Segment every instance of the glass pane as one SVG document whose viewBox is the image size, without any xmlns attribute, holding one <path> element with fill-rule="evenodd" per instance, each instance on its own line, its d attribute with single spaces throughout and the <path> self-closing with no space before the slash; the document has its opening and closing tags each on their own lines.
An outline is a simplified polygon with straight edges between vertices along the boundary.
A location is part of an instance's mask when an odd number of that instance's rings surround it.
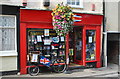
<svg viewBox="0 0 120 79">
<path fill-rule="evenodd" d="M 32 55 L 37 54 L 41 53 L 41 54 L 49 59 L 50 59 L 51 53 L 53 53 L 56 55 L 54 56 L 65 58 L 65 37 L 63 37 L 57 36 L 57 34 L 55 30 L 51 29 L 40 29 L 36 28 L 38 29 L 32 28 L 28 28 L 27 31 L 27 63 L 29 66 L 29 62 L 34 62 L 33 60 L 34 56 Z M 37 62 L 37 59 L 36 60 Z"/>
<path fill-rule="evenodd" d="M 87 30 L 86 33 L 86 59 L 87 61 L 94 60 L 95 60 L 95 56 L 96 48 L 96 31 L 94 30 Z"/>
<path fill-rule="evenodd" d="M 72 3 L 70 1 L 72 0 L 67 0 L 67 4 L 68 4 Z"/>
<path fill-rule="evenodd" d="M 15 27 L 15 17 L 11 16 L 0 16 L 0 26 L 5 27 Z"/>
<path fill-rule="evenodd" d="M 0 27 L 2 27 L 2 16 L 0 16 Z"/>
<path fill-rule="evenodd" d="M 82 58 L 82 29 L 76 29 L 75 34 L 75 42 L 76 40 L 75 44 L 76 50 L 76 55 L 75 53 L 76 57 L 75 55 L 76 59 L 77 60 L 81 60 Z"/>
<path fill-rule="evenodd" d="M 80 4 L 79 0 L 76 0 L 76 5 L 80 5 Z"/>
<path fill-rule="evenodd" d="M 72 0 L 72 5 L 75 5 L 75 0 Z"/>
<path fill-rule="evenodd" d="M 3 52 L 5 50 L 15 50 L 15 29 L 2 29 L 2 48 Z"/>
<path fill-rule="evenodd" d="M 0 29 L 0 51 L 2 51 L 2 29 Z"/>
</svg>

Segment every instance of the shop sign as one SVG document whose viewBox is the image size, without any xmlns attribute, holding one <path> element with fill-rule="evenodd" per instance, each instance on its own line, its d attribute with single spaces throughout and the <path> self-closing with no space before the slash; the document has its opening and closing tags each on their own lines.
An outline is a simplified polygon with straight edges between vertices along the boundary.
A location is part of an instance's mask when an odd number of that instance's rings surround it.
<svg viewBox="0 0 120 79">
<path fill-rule="evenodd" d="M 77 15 L 73 15 L 74 19 L 73 21 L 75 22 L 79 22 L 82 21 L 82 16 Z"/>
</svg>

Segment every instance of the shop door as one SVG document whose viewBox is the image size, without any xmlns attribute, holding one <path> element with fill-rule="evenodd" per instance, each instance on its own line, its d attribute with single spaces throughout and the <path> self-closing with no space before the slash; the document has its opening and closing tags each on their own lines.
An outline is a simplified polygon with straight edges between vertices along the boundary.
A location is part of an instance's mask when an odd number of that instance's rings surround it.
<svg viewBox="0 0 120 79">
<path fill-rule="evenodd" d="M 85 35 L 86 33 L 85 37 L 86 35 L 85 46 L 85 52 L 84 50 L 85 54 L 86 59 L 85 57 L 85 62 L 88 63 L 95 62 L 95 64 L 99 57 L 98 53 L 99 55 L 99 50 L 100 46 L 99 48 L 100 43 L 99 45 L 100 39 L 100 37 L 99 28 L 91 26 L 87 26 L 89 27 L 86 27 L 86 31 Z"/>
<path fill-rule="evenodd" d="M 74 53 L 74 63 L 82 65 L 82 53 L 83 55 L 82 50 L 82 36 L 83 32 L 82 34 L 82 28 L 77 28 L 79 27 L 75 28 L 74 29 L 74 34 L 75 38 L 74 39 L 74 45 L 75 43 L 74 50 L 75 50 Z"/>
</svg>

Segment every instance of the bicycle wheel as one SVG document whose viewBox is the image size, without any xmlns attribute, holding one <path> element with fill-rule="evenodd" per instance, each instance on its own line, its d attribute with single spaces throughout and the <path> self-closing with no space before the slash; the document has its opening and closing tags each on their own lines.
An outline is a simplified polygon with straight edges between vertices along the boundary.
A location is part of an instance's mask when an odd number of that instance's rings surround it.
<svg viewBox="0 0 120 79">
<path fill-rule="evenodd" d="M 64 59 L 60 58 L 56 59 L 53 61 L 53 63 L 52 67 L 55 72 L 60 73 L 61 73 L 65 71 L 67 66 Z"/>
<path fill-rule="evenodd" d="M 32 66 L 28 68 L 28 72 L 31 76 L 35 76 L 38 75 L 40 70 L 38 66 L 34 65 L 32 65 Z"/>
</svg>

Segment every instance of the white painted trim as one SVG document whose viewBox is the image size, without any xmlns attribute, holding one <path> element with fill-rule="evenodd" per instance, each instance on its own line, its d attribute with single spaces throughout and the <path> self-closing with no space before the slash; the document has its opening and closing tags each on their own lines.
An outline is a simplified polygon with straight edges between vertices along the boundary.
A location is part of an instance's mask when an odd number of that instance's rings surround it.
<svg viewBox="0 0 120 79">
<path fill-rule="evenodd" d="M 119 31 L 107 31 L 107 33 L 120 33 Z"/>
<path fill-rule="evenodd" d="M 17 52 L 13 50 L 14 51 L 0 51 L 0 56 L 17 56 L 19 54 Z"/>
<path fill-rule="evenodd" d="M 15 29 L 15 27 L 0 27 L 0 29 L 5 29 L 3 28 L 8 29 L 6 28 L 11 29 Z"/>
<path fill-rule="evenodd" d="M 79 6 L 75 5 L 69 5 L 70 7 L 75 8 L 83 8 L 83 6 L 77 5 Z"/>
<path fill-rule="evenodd" d="M 15 50 L 17 53 L 17 24 L 16 15 L 15 18 Z"/>
<path fill-rule="evenodd" d="M 1 15 L 0 13 L 0 16 L 13 16 L 14 17 L 16 15 Z"/>
<path fill-rule="evenodd" d="M 106 68 L 108 63 L 107 60 L 107 34 L 108 33 L 104 32 L 105 37 L 104 40 L 104 65 Z"/>
</svg>

